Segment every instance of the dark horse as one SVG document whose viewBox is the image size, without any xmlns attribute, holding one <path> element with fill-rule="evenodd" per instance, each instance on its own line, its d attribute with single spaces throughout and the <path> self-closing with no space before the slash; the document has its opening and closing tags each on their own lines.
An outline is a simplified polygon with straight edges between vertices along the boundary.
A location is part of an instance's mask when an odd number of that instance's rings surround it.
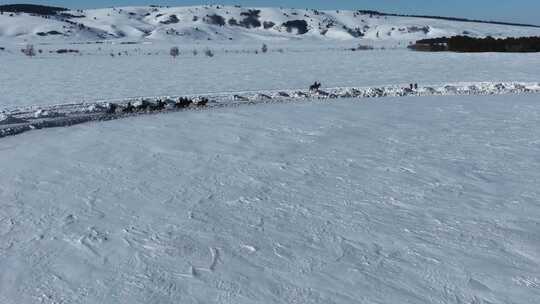
<svg viewBox="0 0 540 304">
<path fill-rule="evenodd" d="M 193 103 L 193 100 L 189 98 L 183 97 L 181 97 L 176 101 L 175 106 L 178 108 L 185 108 L 189 106 L 189 105 Z"/>
</svg>

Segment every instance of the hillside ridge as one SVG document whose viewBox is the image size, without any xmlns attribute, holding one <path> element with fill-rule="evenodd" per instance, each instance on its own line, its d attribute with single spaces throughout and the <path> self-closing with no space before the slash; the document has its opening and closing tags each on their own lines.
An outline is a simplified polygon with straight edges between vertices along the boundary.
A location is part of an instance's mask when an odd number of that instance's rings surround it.
<svg viewBox="0 0 540 304">
<path fill-rule="evenodd" d="M 26 41 L 32 39 L 59 40 L 95 40 L 118 39 L 141 40 L 190 40 L 194 41 L 215 40 L 287 40 L 310 39 L 333 41 L 359 40 L 363 39 L 380 40 L 407 41 L 457 35 L 468 35 L 474 37 L 494 36 L 500 38 L 516 36 L 529 36 L 540 35 L 540 27 L 533 25 L 467 19 L 463 18 L 392 14 L 368 10 L 332 10 L 273 8 L 257 8 L 215 5 L 177 7 L 159 6 L 116 7 L 97 9 L 71 10 L 66 8 L 25 4 L 0 5 L 0 38 L 12 38 Z"/>
</svg>

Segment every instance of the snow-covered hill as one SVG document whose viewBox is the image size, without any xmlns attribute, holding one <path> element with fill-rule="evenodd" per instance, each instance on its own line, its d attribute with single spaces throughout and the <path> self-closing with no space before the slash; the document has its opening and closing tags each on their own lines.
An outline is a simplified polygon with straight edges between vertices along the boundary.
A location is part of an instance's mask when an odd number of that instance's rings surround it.
<svg viewBox="0 0 540 304">
<path fill-rule="evenodd" d="M 0 39 L 4 40 L 49 42 L 68 41 L 92 41 L 108 39 L 119 39 L 132 41 L 151 40 L 189 41 L 288 40 L 345 41 L 363 39 L 393 41 L 412 41 L 417 39 L 464 34 L 474 36 L 486 36 L 490 35 L 495 37 L 540 35 L 540 28 L 468 22 L 411 17 L 387 16 L 365 11 L 323 11 L 307 9 L 261 8 L 249 8 L 216 5 L 212 6 L 177 7 L 132 7 L 63 11 L 47 15 L 42 15 L 19 12 L 5 12 L 0 15 Z"/>
</svg>

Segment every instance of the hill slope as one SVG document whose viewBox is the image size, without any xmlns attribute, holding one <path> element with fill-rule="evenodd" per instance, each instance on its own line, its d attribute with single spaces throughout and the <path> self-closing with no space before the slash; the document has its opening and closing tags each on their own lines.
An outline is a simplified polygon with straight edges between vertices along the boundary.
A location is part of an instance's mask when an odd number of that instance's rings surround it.
<svg viewBox="0 0 540 304">
<path fill-rule="evenodd" d="M 67 10 L 38 6 L 16 7 L 0 6 L 0 39 L 28 41 L 79 41 L 117 39 L 134 41 L 149 40 L 193 41 L 286 40 L 345 41 L 364 39 L 392 41 L 410 41 L 420 39 L 463 34 L 481 37 L 490 35 L 496 37 L 540 35 L 540 28 L 519 26 L 391 15 L 387 15 L 369 11 L 324 11 L 304 9 L 264 8 L 247 8 L 216 5 L 212 6 L 182 7 L 132 7 L 83 10 Z"/>
</svg>

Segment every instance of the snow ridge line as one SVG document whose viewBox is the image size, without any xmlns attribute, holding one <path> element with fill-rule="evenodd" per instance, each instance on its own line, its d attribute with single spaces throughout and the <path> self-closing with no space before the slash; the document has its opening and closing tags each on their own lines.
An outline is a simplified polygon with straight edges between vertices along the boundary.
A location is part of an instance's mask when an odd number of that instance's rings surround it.
<svg viewBox="0 0 540 304">
<path fill-rule="evenodd" d="M 540 83 L 510 82 L 469 82 L 418 87 L 410 86 L 353 87 L 341 87 L 312 90 L 279 90 L 247 91 L 201 94 L 177 96 L 142 97 L 79 103 L 61 104 L 46 106 L 34 106 L 6 111 L 0 111 L 0 138 L 20 134 L 30 130 L 74 125 L 92 121 L 104 121 L 149 114 L 190 110 L 198 110 L 266 103 L 279 103 L 319 99 L 328 100 L 342 98 L 366 98 L 422 96 L 475 95 L 487 95 L 540 93 Z"/>
</svg>

